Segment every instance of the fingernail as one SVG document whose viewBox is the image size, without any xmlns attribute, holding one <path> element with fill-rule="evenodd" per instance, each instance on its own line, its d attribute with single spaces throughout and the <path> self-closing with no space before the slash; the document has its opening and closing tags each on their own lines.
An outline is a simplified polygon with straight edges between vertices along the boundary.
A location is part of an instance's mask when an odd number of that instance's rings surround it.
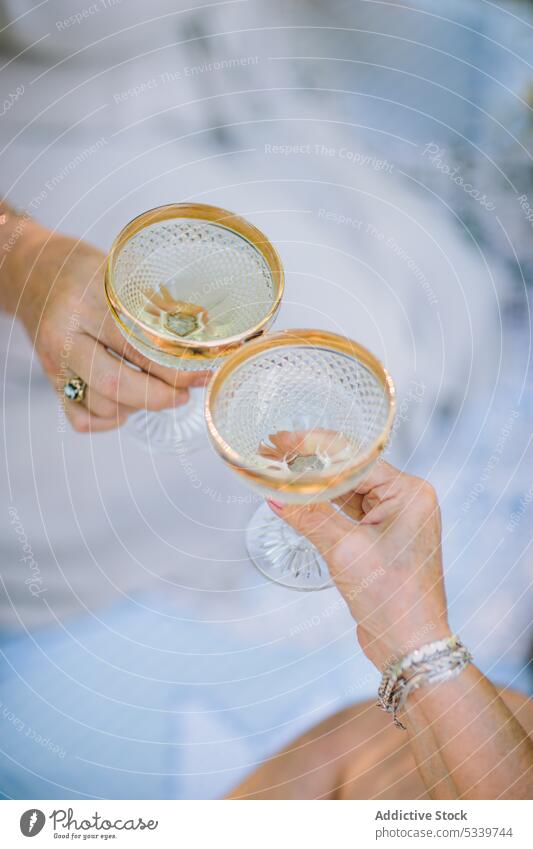
<svg viewBox="0 0 533 849">
<path fill-rule="evenodd" d="M 189 398 L 189 394 L 187 390 L 181 390 L 175 393 L 175 406 L 181 405 L 187 402 Z"/>
<path fill-rule="evenodd" d="M 271 508 L 272 509 L 277 512 L 281 512 L 282 511 L 284 507 L 284 503 L 271 499 L 267 499 L 267 503 Z"/>
</svg>

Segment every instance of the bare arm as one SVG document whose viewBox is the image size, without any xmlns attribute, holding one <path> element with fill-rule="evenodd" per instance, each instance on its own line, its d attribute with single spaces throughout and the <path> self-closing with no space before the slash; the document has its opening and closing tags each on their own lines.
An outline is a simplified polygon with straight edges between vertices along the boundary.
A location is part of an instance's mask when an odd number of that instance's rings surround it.
<svg viewBox="0 0 533 849">
<path fill-rule="evenodd" d="M 46 232 L 25 213 L 19 213 L 4 201 L 0 201 L 0 309 L 13 315 L 17 314 L 24 287 L 24 276 L 21 266 L 24 260 L 24 256 L 30 245 L 38 241 L 40 234 Z"/>
<path fill-rule="evenodd" d="M 73 427 L 80 432 L 112 429 L 122 424 L 131 413 L 138 409 L 158 410 L 185 403 L 188 398 L 187 387 L 204 384 L 206 375 L 201 373 L 192 374 L 162 367 L 150 362 L 125 341 L 109 315 L 103 287 L 104 254 L 89 244 L 51 231 L 34 221 L 24 213 L 18 214 L 4 202 L 0 202 L 0 308 L 16 316 L 25 327 L 47 376 L 65 404 L 65 412 Z M 89 386 L 83 404 L 66 401 L 62 394 L 63 385 L 75 375 Z M 141 371 L 128 367 L 121 358 L 140 367 Z"/>
<path fill-rule="evenodd" d="M 273 510 L 316 544 L 328 563 L 331 574 L 358 624 L 357 633 L 364 652 L 381 671 L 391 661 L 426 643 L 450 636 L 442 570 L 440 513 L 435 493 L 425 481 L 403 474 L 385 462 L 378 464 L 358 487 L 340 502 L 342 513 L 325 503 L 302 508 L 270 503 Z M 533 744 L 491 683 L 471 664 L 453 680 L 421 688 L 408 697 L 404 718 L 415 760 L 428 794 L 437 799 L 460 798 L 527 798 L 532 792 Z"/>
<path fill-rule="evenodd" d="M 522 726 L 510 711 L 489 680 L 474 666 L 470 665 L 455 680 L 422 689 L 411 695 L 407 703 L 406 718 L 409 725 L 415 759 L 423 754 L 420 741 L 425 733 L 430 731 L 433 742 L 428 750 L 437 754 L 445 769 L 445 774 L 456 789 L 457 798 L 474 799 L 527 799 L 533 796 L 533 745 Z M 440 782 L 427 788 L 434 799 L 451 798 L 443 795 L 444 787 Z"/>
</svg>

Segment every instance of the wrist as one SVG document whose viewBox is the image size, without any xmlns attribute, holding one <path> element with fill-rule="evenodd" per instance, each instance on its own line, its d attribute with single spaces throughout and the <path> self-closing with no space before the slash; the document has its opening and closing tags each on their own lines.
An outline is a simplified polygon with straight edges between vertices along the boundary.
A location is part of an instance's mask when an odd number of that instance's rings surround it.
<svg viewBox="0 0 533 849">
<path fill-rule="evenodd" d="M 421 688 L 425 690 L 430 687 L 452 681 L 459 676 L 472 660 L 472 656 L 456 634 L 446 638 L 432 641 L 387 666 L 384 671 L 378 693 L 378 701 L 382 709 L 393 715 L 395 725 L 401 728 L 405 728 L 399 717 L 406 706 L 406 702 Z"/>
<path fill-rule="evenodd" d="M 435 706 L 445 709 L 456 704 L 459 696 L 465 689 L 471 692 L 486 682 L 481 673 L 474 663 L 470 662 L 462 671 L 460 676 L 436 682 L 430 682 L 423 687 L 410 693 L 407 702 L 407 706 L 416 706 L 431 709 Z M 492 689 L 492 684 L 488 684 Z"/>
<path fill-rule="evenodd" d="M 365 630 L 363 640 L 358 627 L 358 637 L 364 652 L 380 672 L 391 663 L 400 659 L 430 642 L 451 637 L 453 633 L 445 617 L 428 617 L 428 619 L 410 627 L 403 627 L 391 626 L 388 631 L 375 637 Z"/>
<path fill-rule="evenodd" d="M 8 207 L 2 206 L 0 212 L 0 305 L 3 309 L 12 314 L 21 312 L 22 305 L 21 301 L 35 278 L 30 279 L 30 271 L 36 247 L 40 248 L 49 236 L 50 231 L 30 218 L 25 212 L 17 213 Z"/>
</svg>

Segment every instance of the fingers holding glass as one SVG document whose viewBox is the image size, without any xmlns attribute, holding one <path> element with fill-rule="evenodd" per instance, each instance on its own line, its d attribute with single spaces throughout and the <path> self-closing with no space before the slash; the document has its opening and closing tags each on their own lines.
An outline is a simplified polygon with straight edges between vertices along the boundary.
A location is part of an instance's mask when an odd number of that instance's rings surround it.
<svg viewBox="0 0 533 849">
<path fill-rule="evenodd" d="M 109 401 L 136 410 L 159 410 L 183 404 L 188 400 L 188 390 L 180 388 L 175 388 L 164 381 L 137 368 L 133 368 L 115 357 L 101 344 L 87 334 L 79 334 L 76 346 L 73 347 L 69 357 L 69 367 L 86 382 L 90 389 Z"/>
<path fill-rule="evenodd" d="M 336 543 L 335 530 L 345 523 L 348 531 L 354 518 L 360 518 L 366 491 L 356 492 L 349 505 L 353 516 L 337 514 L 334 507 L 322 504 L 353 490 L 365 478 L 385 447 L 394 414 L 394 388 L 386 370 L 372 354 L 352 340 L 326 332 L 297 330 L 275 334 L 253 343 L 227 360 L 213 378 L 207 391 L 206 412 L 210 434 L 215 447 L 226 461 L 256 490 L 273 500 L 270 509 L 265 505 L 257 513 L 247 531 L 248 551 L 256 566 L 270 579 L 289 587 L 300 589 L 320 589 L 332 585 L 327 567 L 317 548 L 305 541 L 313 537 L 321 553 Z M 309 510 L 292 511 L 289 507 L 278 508 L 275 502 L 309 504 Z M 288 524 L 282 525 L 275 513 L 292 517 Z M 297 533 L 300 524 L 308 531 L 306 540 Z"/>
<path fill-rule="evenodd" d="M 98 341 L 106 347 L 109 353 L 119 359 L 123 360 L 125 364 L 141 370 L 161 380 L 174 388 L 180 388 L 205 387 L 212 373 L 208 370 L 198 371 L 188 371 L 174 367 L 164 366 L 145 356 L 126 340 L 108 313 L 101 332 L 98 336 Z"/>
</svg>

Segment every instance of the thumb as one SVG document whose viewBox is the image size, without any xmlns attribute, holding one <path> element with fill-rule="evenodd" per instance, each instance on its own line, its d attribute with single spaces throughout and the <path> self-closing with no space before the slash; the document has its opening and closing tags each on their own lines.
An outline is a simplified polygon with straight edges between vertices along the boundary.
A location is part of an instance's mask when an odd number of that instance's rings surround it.
<svg viewBox="0 0 533 849">
<path fill-rule="evenodd" d="M 352 533 L 355 527 L 354 523 L 329 503 L 318 503 L 302 505 L 292 505 L 268 499 L 267 503 L 274 513 L 285 521 L 293 528 L 312 542 L 326 559 L 335 547 L 348 535 Z"/>
</svg>

